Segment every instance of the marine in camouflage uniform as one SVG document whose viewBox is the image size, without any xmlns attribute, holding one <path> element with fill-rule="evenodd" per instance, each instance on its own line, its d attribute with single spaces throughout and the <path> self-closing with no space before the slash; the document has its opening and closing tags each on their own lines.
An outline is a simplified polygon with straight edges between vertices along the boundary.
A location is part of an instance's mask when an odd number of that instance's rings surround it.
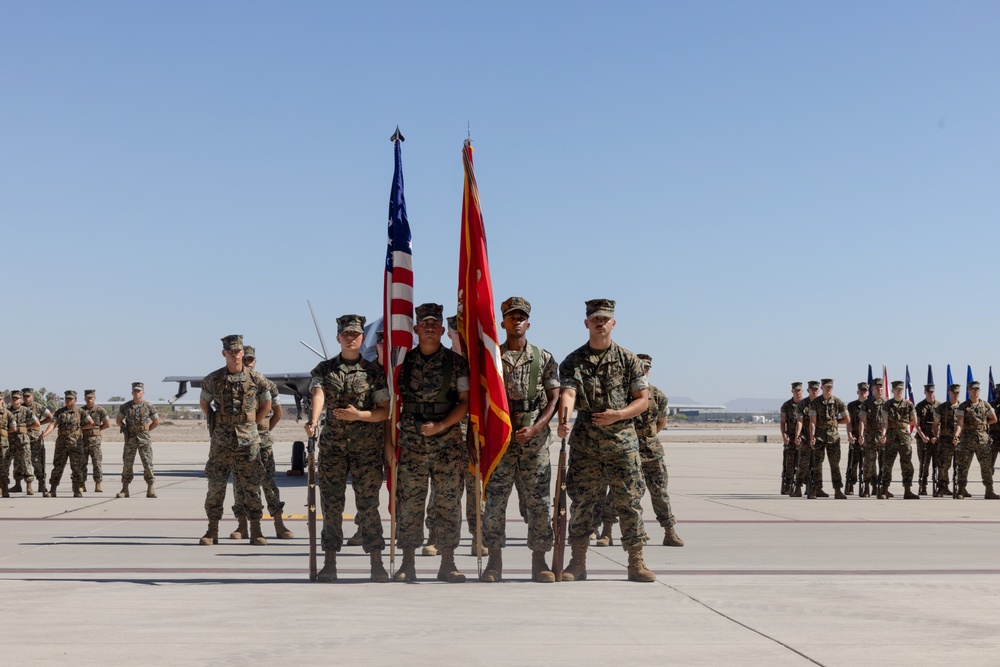
<svg viewBox="0 0 1000 667">
<path fill-rule="evenodd" d="M 781 494 L 786 495 L 791 493 L 794 487 L 795 474 L 797 461 L 797 438 L 798 424 L 802 418 L 797 405 L 802 401 L 802 382 L 792 382 L 791 387 L 792 397 L 781 405 L 779 412 L 779 427 L 781 432 L 783 444 L 782 456 L 783 460 L 782 469 Z"/>
<path fill-rule="evenodd" d="M 888 489 L 892 480 L 892 471 L 898 454 L 904 489 L 904 499 L 919 499 L 919 495 L 913 493 L 911 488 L 914 474 L 914 468 L 912 462 L 912 447 L 909 429 L 917 425 L 917 415 L 914 405 L 903 397 L 904 384 L 901 380 L 892 382 L 893 398 L 885 403 L 886 434 L 879 499 L 885 499 L 889 497 Z"/>
<path fill-rule="evenodd" d="M 927 495 L 928 478 L 934 467 L 934 442 L 933 427 L 936 411 L 940 404 L 935 397 L 935 386 L 931 384 L 924 385 L 925 399 L 916 404 L 917 424 L 915 429 L 919 469 L 919 480 L 918 495 Z"/>
<path fill-rule="evenodd" d="M 71 479 L 74 497 L 82 497 L 82 489 L 86 474 L 86 462 L 82 445 L 82 428 L 92 425 L 92 418 L 76 405 L 77 395 L 76 391 L 68 390 L 65 393 L 65 405 L 57 409 L 41 437 L 47 436 L 53 429 L 58 428 L 49 487 L 44 497 L 56 497 L 58 487 L 68 459 L 71 471 Z"/>
<path fill-rule="evenodd" d="M 576 580 L 586 580 L 586 556 L 590 534 L 596 521 L 595 511 L 602 498 L 606 484 L 610 485 L 613 508 L 621 521 L 622 545 L 629 553 L 628 578 L 635 581 L 655 582 L 655 574 L 646 567 L 643 560 L 643 546 L 647 537 L 642 522 L 641 498 L 645 491 L 639 451 L 639 440 L 633 419 L 648 408 L 648 382 L 641 362 L 635 354 L 613 342 L 611 335 L 615 325 L 614 312 L 615 302 L 607 299 L 586 301 L 586 327 L 589 333 L 589 341 L 566 357 L 559 368 L 561 381 L 559 437 L 569 436 L 570 451 L 566 483 L 568 495 L 572 501 L 568 533 L 573 557 L 563 572 L 564 581 L 570 575 Z M 572 430 L 562 416 L 576 408 L 577 414 Z"/>
<path fill-rule="evenodd" d="M 208 546 L 218 543 L 218 526 L 223 514 L 227 483 L 231 473 L 240 480 L 244 490 L 244 504 L 250 524 L 250 544 L 262 546 L 267 544 L 260 527 L 263 508 L 260 496 L 260 488 L 265 472 L 260 456 L 260 437 L 257 424 L 266 418 L 272 408 L 268 379 L 243 364 L 244 349 L 242 335 L 230 335 L 222 338 L 225 366 L 212 372 L 203 379 L 199 405 L 207 419 L 210 431 L 211 443 L 205 470 L 208 484 L 205 507 L 209 527 L 199 543 Z"/>
<path fill-rule="evenodd" d="M 0 474 L 0 494 L 5 498 L 10 497 L 9 486 L 11 465 L 13 461 L 13 450 L 10 445 L 10 439 L 17 435 L 17 421 L 13 413 L 7 407 L 4 401 L 0 399 L 0 464 L 3 468 Z"/>
<path fill-rule="evenodd" d="M 407 352 L 400 370 L 400 390 L 402 397 L 396 488 L 398 542 L 403 551 L 403 562 L 393 578 L 397 581 L 415 581 L 415 549 L 423 543 L 423 523 L 429 482 L 434 486 L 433 506 L 427 510 L 434 513 L 437 546 L 441 554 L 441 563 L 437 579 L 453 583 L 465 582 L 465 576 L 458 570 L 454 560 L 454 552 L 459 543 L 462 513 L 461 498 L 464 486 L 464 469 L 476 453 L 470 450 L 458 424 L 468 413 L 469 387 L 469 367 L 464 357 L 440 345 L 444 333 L 443 306 L 426 302 L 416 308 L 418 347 Z M 391 464 L 395 453 L 386 451 Z"/>
<path fill-rule="evenodd" d="M 992 462 L 992 467 L 995 467 L 998 456 L 1000 452 L 1000 420 L 998 422 L 989 426 L 989 431 L 991 448 Z M 997 391 L 994 400 L 989 404 L 994 408 L 994 412 L 1000 411 L 1000 391 Z"/>
<path fill-rule="evenodd" d="M 41 435 L 42 428 L 52 421 L 52 414 L 48 407 L 35 399 L 33 388 L 26 387 L 22 389 L 23 405 L 33 413 L 38 421 L 38 426 L 28 428 L 31 467 L 34 477 L 38 481 L 39 491 L 43 493 L 46 491 L 45 478 L 46 453 L 43 439 Z M 15 462 L 15 480 L 19 481 L 25 478 L 24 470 L 19 469 Z"/>
<path fill-rule="evenodd" d="M 522 297 L 510 297 L 501 304 L 502 326 L 506 333 L 506 339 L 500 348 L 505 388 L 513 432 L 510 444 L 494 468 L 485 490 L 486 499 L 483 526 L 483 542 L 489 550 L 489 561 L 480 579 L 487 582 L 499 581 L 502 577 L 502 552 L 508 502 L 516 480 L 520 480 L 519 495 L 524 493 L 528 522 L 528 547 L 532 552 L 532 580 L 538 582 L 554 582 L 555 578 L 545 561 L 545 555 L 553 546 L 553 530 L 551 515 L 551 466 L 549 454 L 550 421 L 555 412 L 560 385 L 557 365 L 549 351 L 530 344 L 526 335 L 530 325 L 530 303 Z"/>
<path fill-rule="evenodd" d="M 871 384 L 871 393 L 867 401 L 859 406 L 859 438 L 862 448 L 864 472 L 864 482 L 859 493 L 859 497 L 870 497 L 872 493 L 878 496 L 880 482 L 877 464 L 881 455 L 885 442 L 885 429 L 887 424 L 885 416 L 886 401 L 883 395 L 884 385 L 882 378 L 876 378 Z"/>
<path fill-rule="evenodd" d="M 379 507 L 379 493 L 382 485 L 385 442 L 383 422 L 388 419 L 390 398 L 385 374 L 381 366 L 361 357 L 365 320 L 364 316 L 350 314 L 339 317 L 337 339 L 341 346 L 341 353 L 333 359 L 322 361 L 312 371 L 311 391 L 312 399 L 310 420 L 306 425 L 307 436 L 313 437 L 325 409 L 326 421 L 319 440 L 318 480 L 323 514 L 322 546 L 325 556 L 324 566 L 316 577 L 319 582 L 331 582 L 337 580 L 336 555 L 343 545 L 343 515 L 346 499 L 347 477 L 351 476 L 363 548 L 370 556 L 372 581 L 387 582 L 389 577 L 382 563 L 381 555 L 385 545 Z"/>
<path fill-rule="evenodd" d="M 276 538 L 281 539 L 292 539 L 295 535 L 283 524 L 283 512 L 284 504 L 280 498 L 280 492 L 276 483 L 276 469 L 271 432 L 281 420 L 283 412 L 280 403 L 278 388 L 275 382 L 265 377 L 271 397 L 271 413 L 257 425 L 260 442 L 260 457 L 265 473 L 262 488 L 264 499 L 275 526 Z M 233 476 L 234 504 L 232 508 L 234 515 L 238 522 L 236 530 L 230 534 L 230 538 L 239 540 L 249 536 L 245 500 L 245 490 L 238 476 Z M 256 370 L 256 356 L 254 347 L 244 345 L 243 363 L 245 367 Z"/>
<path fill-rule="evenodd" d="M 13 391 L 11 395 L 12 400 L 11 411 L 15 417 L 16 429 L 12 432 L 8 431 L 8 437 L 10 448 L 10 456 L 14 465 L 15 477 L 20 463 L 20 469 L 24 471 L 25 491 L 26 495 L 33 495 L 34 491 L 32 485 L 34 481 L 33 468 L 31 462 L 29 429 L 39 426 L 39 420 L 31 409 L 22 404 L 22 391 Z M 7 477 L 7 469 L 5 468 L 3 477 Z M 10 491 L 18 491 L 16 487 Z"/>
<path fill-rule="evenodd" d="M 869 389 L 867 382 L 860 382 L 857 386 L 857 400 L 847 403 L 847 409 L 850 422 L 847 427 L 849 446 L 848 467 L 846 473 L 845 495 L 853 495 L 854 485 L 859 484 L 860 493 L 860 483 L 863 473 L 863 453 L 858 435 L 859 431 L 858 427 L 860 420 L 859 416 L 861 405 L 867 400 Z"/>
<path fill-rule="evenodd" d="M 134 476 L 134 463 L 137 452 L 143 467 L 143 475 L 147 485 L 146 498 L 157 498 L 154 488 L 155 478 L 153 467 L 153 452 L 150 434 L 160 423 L 157 411 L 152 404 L 143 400 L 144 386 L 142 382 L 132 382 L 132 399 L 121 406 L 115 421 L 121 429 L 124 436 L 122 481 L 122 490 L 115 496 L 119 498 L 129 497 L 129 486 Z"/>
<path fill-rule="evenodd" d="M 950 474 L 953 464 L 955 449 L 954 435 L 957 423 L 957 417 L 956 413 L 960 405 L 959 396 L 961 388 L 959 384 L 953 384 L 948 386 L 948 400 L 939 404 L 935 415 L 934 430 L 934 459 L 937 465 L 937 477 L 934 497 L 940 497 L 952 495 L 952 490 L 948 488 Z"/>
<path fill-rule="evenodd" d="M 92 422 L 89 426 L 83 428 L 82 444 L 83 450 L 85 479 L 88 458 L 93 468 L 93 479 L 95 483 L 94 492 L 102 492 L 103 468 L 102 441 L 102 431 L 110 427 L 110 417 L 106 409 L 96 403 L 96 390 L 88 389 L 84 391 L 85 403 L 82 409 L 91 418 Z"/>
<path fill-rule="evenodd" d="M 980 466 L 982 479 L 985 489 L 984 499 L 1000 499 L 993 489 L 992 453 L 989 441 L 988 426 L 997 422 L 997 415 L 991 405 L 980 398 L 980 382 L 972 382 L 967 385 L 970 398 L 961 404 L 956 411 L 957 425 L 953 440 L 957 445 L 955 452 L 957 463 L 956 467 L 958 478 L 954 482 L 959 489 L 956 493 L 956 497 L 972 497 L 967 488 L 968 476 L 973 455 L 977 458 Z"/>
<path fill-rule="evenodd" d="M 846 406 L 842 400 L 832 394 L 834 382 L 828 378 L 821 381 L 822 395 L 811 402 L 808 408 L 810 435 L 809 445 L 813 455 L 813 481 L 808 498 L 822 497 L 823 467 L 824 458 L 828 458 L 831 474 L 831 479 L 836 499 L 847 499 L 842 489 L 843 481 L 839 465 L 841 456 L 841 443 L 838 424 L 850 425 Z"/>
<path fill-rule="evenodd" d="M 798 461 L 795 473 L 795 489 L 790 493 L 790 497 L 802 497 L 802 486 L 806 484 L 808 493 L 811 478 L 814 471 L 813 464 L 814 453 L 809 443 L 808 422 L 808 412 L 809 404 L 818 397 L 820 389 L 820 382 L 812 379 L 807 386 L 808 396 L 802 399 L 798 404 L 799 417 L 796 424 L 796 441 Z M 828 495 L 820 489 L 819 497 L 827 497 Z"/>
</svg>

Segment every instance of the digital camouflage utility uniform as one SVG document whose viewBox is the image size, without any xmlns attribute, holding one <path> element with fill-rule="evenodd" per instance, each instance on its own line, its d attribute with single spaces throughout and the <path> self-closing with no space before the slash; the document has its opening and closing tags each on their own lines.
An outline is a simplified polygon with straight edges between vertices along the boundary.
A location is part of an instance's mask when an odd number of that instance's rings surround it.
<svg viewBox="0 0 1000 667">
<path fill-rule="evenodd" d="M 70 465 L 72 486 L 74 493 L 84 485 L 86 477 L 86 460 L 82 445 L 82 427 L 92 425 L 92 418 L 78 406 L 70 408 L 64 406 L 57 409 L 53 416 L 53 421 L 58 430 L 52 464 L 50 483 L 50 490 L 54 493 L 61 480 L 68 459 Z"/>
<path fill-rule="evenodd" d="M 570 542 L 587 538 L 600 518 L 595 514 L 607 488 L 611 488 L 612 508 L 621 521 L 622 545 L 626 550 L 643 546 L 647 536 L 642 524 L 641 499 L 646 487 L 642 475 L 638 436 L 632 419 L 623 420 L 607 426 L 599 426 L 591 423 L 591 414 L 610 410 L 620 410 L 628 406 L 634 393 L 649 388 L 642 363 L 634 353 L 612 342 L 608 349 L 595 353 L 587 343 L 570 354 L 560 365 L 561 388 L 575 390 L 576 420 L 569 437 L 570 453 L 567 475 L 567 492 L 572 501 L 569 531 Z"/>
<path fill-rule="evenodd" d="M 2 475 L 0 473 L 0 482 L 2 482 L 2 488 L 5 493 L 9 486 L 11 465 L 13 461 L 13 449 L 10 443 L 11 439 L 17 436 L 17 421 L 13 413 L 4 405 L 2 400 L 0 400 L 0 463 L 3 467 Z"/>
<path fill-rule="evenodd" d="M 269 388 L 269 381 L 262 375 L 246 367 L 237 373 L 229 373 L 225 366 L 207 375 L 203 380 L 200 400 L 215 405 L 212 417 L 211 444 L 205 471 L 209 483 L 204 507 L 209 521 L 217 521 L 222 518 L 227 484 L 230 474 L 239 479 L 244 491 L 244 502 L 247 518 L 252 521 L 260 520 L 263 514 L 260 490 L 264 469 L 260 456 L 260 437 L 256 421 L 256 414 L 259 407 L 272 399 Z"/>
<path fill-rule="evenodd" d="M 795 474 L 795 485 L 802 485 L 806 484 L 812 470 L 813 453 L 809 443 L 809 432 L 808 407 L 812 399 L 806 395 L 797 405 L 798 415 L 798 419 L 802 424 L 800 440 L 797 446 L 798 452 L 798 464 Z"/>
<path fill-rule="evenodd" d="M 801 417 L 798 409 L 798 405 L 792 398 L 783 403 L 780 409 L 780 414 L 785 420 L 785 434 L 788 438 L 788 444 L 783 445 L 783 460 L 782 467 L 783 473 L 782 488 L 789 488 L 793 485 L 795 476 L 797 459 L 796 434 L 797 424 Z"/>
<path fill-rule="evenodd" d="M 143 477 L 147 484 L 153 484 L 155 480 L 153 468 L 153 452 L 149 430 L 149 425 L 158 418 L 158 413 L 152 404 L 144 400 L 130 400 L 120 407 L 118 415 L 123 419 L 122 428 L 124 436 L 122 484 L 126 485 L 130 484 L 134 476 L 133 468 L 137 452 L 144 469 Z"/>
<path fill-rule="evenodd" d="M 92 422 L 88 427 L 84 427 L 82 441 L 84 464 L 84 476 L 86 476 L 86 468 L 88 459 L 93 468 L 92 476 L 94 481 L 98 483 L 102 482 L 103 478 L 102 434 L 101 425 L 111 420 L 106 409 L 96 403 L 93 408 L 88 409 L 85 405 L 80 408 L 91 418 Z"/>
<path fill-rule="evenodd" d="M 261 484 L 261 488 L 269 514 L 273 517 L 282 517 L 284 504 L 280 499 L 280 494 L 275 480 L 276 470 L 273 448 L 273 440 L 268 429 L 270 415 L 257 424 L 257 428 L 260 439 L 260 458 L 264 471 L 264 477 Z M 246 511 L 245 490 L 239 476 L 233 475 L 233 490 L 234 504 L 232 508 L 233 513 L 236 518 L 243 518 L 247 516 Z M 268 385 L 268 390 L 272 403 L 272 411 L 279 403 L 279 395 L 276 383 L 266 378 Z"/>
<path fill-rule="evenodd" d="M 667 417 L 668 407 L 668 399 L 662 391 L 650 384 L 649 389 L 647 410 L 634 418 L 636 431 L 639 438 L 640 461 L 645 484 L 648 489 L 657 521 L 664 529 L 676 525 L 676 519 L 673 515 L 667 490 L 668 478 L 665 462 L 663 446 L 658 437 L 657 422 Z"/>
<path fill-rule="evenodd" d="M 30 408 L 22 404 L 12 411 L 16 422 L 16 429 L 8 434 L 9 443 L 14 466 L 14 475 L 17 480 L 19 470 L 25 482 L 35 481 L 31 459 L 29 427 L 33 424 L 37 425 L 38 420 Z"/>
<path fill-rule="evenodd" d="M 919 483 L 921 487 L 925 486 L 934 464 L 934 446 L 932 442 L 934 418 L 940 402 L 936 400 L 930 401 L 925 399 L 917 403 L 915 408 L 919 430 L 930 440 L 926 443 L 917 435 L 913 436 L 916 442 L 919 470 Z"/>
<path fill-rule="evenodd" d="M 886 402 L 885 411 L 888 417 L 888 425 L 886 433 L 886 440 L 883 458 L 881 485 L 886 488 L 892 483 L 892 473 L 897 455 L 899 456 L 903 486 L 909 488 L 912 484 L 914 473 L 914 467 L 912 461 L 912 443 L 909 428 L 910 423 L 916 416 L 915 406 L 906 399 L 895 400 L 891 399 Z"/>
<path fill-rule="evenodd" d="M 966 487 L 973 456 L 977 457 L 980 467 L 983 484 L 991 487 L 993 483 L 992 454 L 989 442 L 988 429 L 988 418 L 995 413 L 991 405 L 983 400 L 973 403 L 968 399 L 960 405 L 956 412 L 956 417 L 963 416 L 963 422 L 959 444 L 955 451 L 958 479 L 954 482 L 962 488 Z"/>
<path fill-rule="evenodd" d="M 513 435 L 518 429 L 533 425 L 548 403 L 546 390 L 559 389 L 558 367 L 551 354 L 546 350 L 530 345 L 522 351 L 511 351 L 505 342 L 501 347 L 504 381 L 510 413 L 512 432 L 510 444 L 494 469 L 485 490 L 486 502 L 483 531 L 483 543 L 488 549 L 501 548 L 505 531 L 507 505 L 515 480 L 519 481 L 519 493 L 524 493 L 528 527 L 528 547 L 533 551 L 549 551 L 553 542 L 550 489 L 551 483 L 551 467 L 549 453 L 550 427 L 545 423 L 534 439 L 520 445 Z"/>
<path fill-rule="evenodd" d="M 469 391 L 469 369 L 465 358 L 442 346 L 438 351 L 426 357 L 417 348 L 407 351 L 400 374 L 400 386 L 403 401 L 400 427 L 396 498 L 397 506 L 398 544 L 405 549 L 417 549 L 423 542 L 423 525 L 429 480 L 433 486 L 433 507 L 428 509 L 435 517 L 436 546 L 440 549 L 455 549 L 459 544 L 462 513 L 461 500 L 464 484 L 464 471 L 468 464 L 468 452 L 464 435 L 458 423 L 437 435 L 428 437 L 420 434 L 420 426 L 427 421 L 439 422 L 458 404 L 458 393 Z"/>
<path fill-rule="evenodd" d="M 44 489 L 45 479 L 45 470 L 46 454 L 44 444 L 41 438 L 42 428 L 41 422 L 51 416 L 51 411 L 34 397 L 30 406 L 23 402 L 22 406 L 31 412 L 39 422 L 37 426 L 27 428 L 30 467 L 28 469 L 33 470 L 34 479 L 39 481 L 40 489 Z M 26 479 L 25 470 L 20 468 L 15 458 L 15 479 Z"/>
<path fill-rule="evenodd" d="M 886 406 L 885 398 L 878 399 L 870 398 L 860 406 L 859 419 L 864 419 L 864 441 L 862 445 L 865 480 L 869 480 L 876 488 L 872 489 L 874 495 L 879 482 L 877 463 L 883 447 L 878 441 L 882 429 Z"/>
<path fill-rule="evenodd" d="M 955 447 L 953 440 L 957 424 L 957 410 L 961 403 L 953 404 L 945 400 L 938 407 L 935 419 L 938 424 L 939 435 L 934 454 L 938 469 L 938 483 L 942 489 L 947 487 L 955 454 Z"/>
<path fill-rule="evenodd" d="M 841 442 L 839 434 L 838 420 L 843 419 L 847 414 L 847 408 L 843 401 L 836 396 L 832 396 L 828 399 L 820 395 L 809 404 L 808 411 L 809 419 L 816 418 L 815 433 L 815 444 L 812 448 L 813 452 L 813 488 L 821 490 L 823 482 L 823 464 L 825 457 L 829 458 L 832 486 L 836 489 L 842 489 L 843 481 L 839 464 L 841 456 Z"/>
<path fill-rule="evenodd" d="M 350 473 L 357 511 L 358 522 L 363 538 L 363 548 L 366 553 L 384 550 L 385 544 L 379 508 L 379 494 L 383 480 L 384 452 L 384 426 L 382 422 L 351 421 L 338 419 L 333 410 L 352 405 L 360 411 L 374 410 L 379 402 L 386 402 L 390 398 L 383 368 L 376 363 L 364 359 L 346 360 L 339 355 L 333 359 L 320 362 L 312 371 L 311 389 L 322 387 L 327 420 L 319 438 L 318 480 L 323 515 L 322 550 L 340 551 L 343 544 L 342 516 L 345 507 L 347 478 Z"/>
<path fill-rule="evenodd" d="M 1000 421 L 989 426 L 989 431 L 991 448 L 992 462 L 994 468 L 1000 451 Z M 1000 391 L 998 391 L 997 396 L 991 404 L 995 413 L 1000 409 Z"/>
</svg>

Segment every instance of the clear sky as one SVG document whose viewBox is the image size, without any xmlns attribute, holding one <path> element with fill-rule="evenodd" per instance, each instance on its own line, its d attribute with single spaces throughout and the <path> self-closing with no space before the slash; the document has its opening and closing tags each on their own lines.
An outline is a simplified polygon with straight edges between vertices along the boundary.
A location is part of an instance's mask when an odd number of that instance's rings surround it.
<svg viewBox="0 0 1000 667">
<path fill-rule="evenodd" d="M 145 380 L 148 398 L 168 397 L 176 388 L 158 382 L 169 374 L 202 375 L 222 365 L 220 336 L 240 332 L 259 349 L 259 371 L 306 371 L 318 360 L 297 341 L 317 342 L 305 300 L 311 299 L 332 346 L 340 313 L 379 314 L 392 157 L 391 133 L 400 126 L 418 302 L 435 301 L 454 312 L 462 186 L 461 146 L 470 125 L 497 300 L 519 294 L 533 303 L 531 340 L 561 358 L 585 341 L 583 301 L 600 296 L 618 300 L 616 341 L 654 357 L 653 381 L 669 394 L 714 403 L 742 396 L 786 396 L 789 381 L 833 376 L 843 397 L 871 364 L 887 364 L 893 380 L 908 362 L 918 384 L 930 363 L 943 384 L 945 363 L 983 377 L 996 356 L 1000 159 L 1000 3 L 989 1 L 504 2 L 366 3 L 297 2 L 36 2 L 0 3 L 0 200 L 7 295 L 0 350 L 0 387 L 97 388 L 99 398 L 127 394 L 131 380 Z"/>
</svg>

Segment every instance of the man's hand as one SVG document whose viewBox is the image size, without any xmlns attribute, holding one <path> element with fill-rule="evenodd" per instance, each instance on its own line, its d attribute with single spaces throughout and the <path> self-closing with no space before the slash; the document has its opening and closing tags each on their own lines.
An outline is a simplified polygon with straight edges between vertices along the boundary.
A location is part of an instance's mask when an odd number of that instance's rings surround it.
<svg viewBox="0 0 1000 667">
<path fill-rule="evenodd" d="M 316 430 L 316 425 L 312 422 L 308 422 L 303 426 L 306 432 L 308 437 L 314 437 Z"/>
<path fill-rule="evenodd" d="M 621 411 L 615 410 L 608 410 L 598 413 L 592 413 L 591 418 L 592 423 L 598 426 L 608 426 L 621 420 Z"/>
<path fill-rule="evenodd" d="M 427 437 L 434 436 L 444 431 L 445 429 L 440 422 L 425 422 L 420 427 L 420 431 L 422 435 Z"/>
<path fill-rule="evenodd" d="M 344 408 L 336 408 L 333 410 L 334 416 L 338 419 L 346 421 L 359 421 L 363 418 L 355 406 L 349 405 Z"/>
<path fill-rule="evenodd" d="M 540 429 L 533 425 L 527 427 L 523 427 L 517 430 L 515 434 L 515 441 L 519 444 L 525 444 L 531 440 L 539 433 Z"/>
</svg>

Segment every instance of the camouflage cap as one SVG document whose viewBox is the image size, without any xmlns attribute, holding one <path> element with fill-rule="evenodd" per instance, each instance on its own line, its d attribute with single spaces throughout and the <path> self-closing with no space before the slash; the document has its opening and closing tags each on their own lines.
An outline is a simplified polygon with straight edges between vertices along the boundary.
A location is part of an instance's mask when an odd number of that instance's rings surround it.
<svg viewBox="0 0 1000 667">
<path fill-rule="evenodd" d="M 84 396 L 87 397 L 96 397 L 96 391 L 93 389 L 86 389 L 84 392 Z"/>
<path fill-rule="evenodd" d="M 814 381 L 808 381 L 808 389 L 819 389 L 821 385 L 819 381 L 812 380 Z"/>
<path fill-rule="evenodd" d="M 636 355 L 639 359 L 647 363 L 651 364 L 653 358 L 649 355 L 644 353 L 640 353 Z"/>
<path fill-rule="evenodd" d="M 447 317 L 447 325 L 449 330 L 454 331 L 458 331 L 458 318 L 457 314 L 452 316 Z"/>
<path fill-rule="evenodd" d="M 935 385 L 933 384 L 925 384 L 924 387 L 924 391 L 928 392 L 932 392 L 935 391 Z"/>
<path fill-rule="evenodd" d="M 245 344 L 243 348 L 244 352 L 244 360 L 254 359 L 256 358 L 255 349 L 254 347 L 246 345 Z"/>
<path fill-rule="evenodd" d="M 416 307 L 415 311 L 416 315 L 416 321 L 421 322 L 428 319 L 434 319 L 441 323 L 444 320 L 443 315 L 443 305 L 432 303 L 425 303 Z"/>
<path fill-rule="evenodd" d="M 971 390 L 974 389 L 979 389 L 980 387 L 980 382 L 978 381 L 972 381 L 967 384 L 967 388 Z"/>
<path fill-rule="evenodd" d="M 23 398 L 22 391 L 21 391 L 16 390 L 11 392 L 11 397 L 12 399 L 19 398 Z"/>
<path fill-rule="evenodd" d="M 860 382 L 856 385 L 858 390 L 863 390 L 867 391 L 869 388 L 869 386 L 867 382 Z"/>
<path fill-rule="evenodd" d="M 132 382 L 131 387 L 132 391 L 139 390 L 144 390 L 144 384 L 141 382 Z"/>
<path fill-rule="evenodd" d="M 24 394 L 33 394 L 33 389 L 29 387 L 24 387 L 26 388 L 22 388 L 21 393 Z"/>
<path fill-rule="evenodd" d="M 223 349 L 229 351 L 237 351 L 244 348 L 242 335 L 232 334 L 234 335 L 228 335 L 222 338 Z"/>
<path fill-rule="evenodd" d="M 530 318 L 530 311 L 531 307 L 529 302 L 525 298 L 513 296 L 502 302 L 501 307 L 501 313 L 505 318 L 507 314 L 514 311 L 520 311 Z"/>
<path fill-rule="evenodd" d="M 587 318 L 596 317 L 604 317 L 613 318 L 616 301 L 607 299 L 594 299 L 585 302 Z"/>
<path fill-rule="evenodd" d="M 337 318 L 338 335 L 349 332 L 363 334 L 366 321 L 365 316 L 354 314 L 348 314 Z"/>
<path fill-rule="evenodd" d="M 884 382 L 882 378 L 876 378 L 872 381 L 871 386 L 884 386 Z"/>
<path fill-rule="evenodd" d="M 800 382 L 792 382 L 791 385 L 791 389 L 794 390 L 798 390 L 802 389 L 804 383 Z"/>
<path fill-rule="evenodd" d="M 821 380 L 821 385 L 824 386 L 833 386 L 834 384 L 834 380 L 830 378 L 826 378 Z"/>
<path fill-rule="evenodd" d="M 891 385 L 893 390 L 898 389 L 904 388 L 905 384 L 903 381 L 898 380 L 896 381 L 892 381 Z"/>
<path fill-rule="evenodd" d="M 955 392 L 959 392 L 961 388 L 960 384 L 952 384 L 948 386 L 949 391 Z"/>
<path fill-rule="evenodd" d="M 67 398 L 77 398 L 77 392 L 74 390 L 66 390 L 63 395 Z"/>
</svg>

